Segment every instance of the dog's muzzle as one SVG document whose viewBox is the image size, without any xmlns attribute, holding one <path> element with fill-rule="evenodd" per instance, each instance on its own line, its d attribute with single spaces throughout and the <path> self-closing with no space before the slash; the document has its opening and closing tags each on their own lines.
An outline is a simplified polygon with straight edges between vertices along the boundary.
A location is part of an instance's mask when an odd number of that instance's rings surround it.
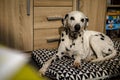
<svg viewBox="0 0 120 80">
<path fill-rule="evenodd" d="M 76 24 L 74 28 L 77 33 L 80 29 L 80 25 L 78 24 Z"/>
</svg>

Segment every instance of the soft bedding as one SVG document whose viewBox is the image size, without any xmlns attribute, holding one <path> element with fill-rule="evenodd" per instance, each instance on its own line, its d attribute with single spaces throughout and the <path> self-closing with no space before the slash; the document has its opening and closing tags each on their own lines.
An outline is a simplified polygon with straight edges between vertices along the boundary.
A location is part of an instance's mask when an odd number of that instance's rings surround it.
<svg viewBox="0 0 120 80">
<path fill-rule="evenodd" d="M 53 62 L 51 64 L 45 74 L 48 77 L 55 80 L 85 80 L 102 79 L 106 79 L 118 76 L 120 76 L 120 41 L 116 40 L 113 40 L 113 41 L 115 45 L 116 50 L 117 48 L 117 55 L 113 58 L 109 60 L 107 60 L 103 62 L 98 62 L 94 63 L 85 61 L 82 61 L 81 66 L 82 67 L 78 68 L 73 67 L 73 64 L 74 58 L 72 58 L 65 56 L 61 58 L 63 59 L 59 60 L 57 59 Z M 38 49 L 40 50 L 36 50 L 32 52 L 32 58 L 36 63 L 39 67 L 39 69 L 41 68 L 45 61 L 46 61 L 50 58 L 55 54 L 57 53 L 57 49 Z"/>
</svg>

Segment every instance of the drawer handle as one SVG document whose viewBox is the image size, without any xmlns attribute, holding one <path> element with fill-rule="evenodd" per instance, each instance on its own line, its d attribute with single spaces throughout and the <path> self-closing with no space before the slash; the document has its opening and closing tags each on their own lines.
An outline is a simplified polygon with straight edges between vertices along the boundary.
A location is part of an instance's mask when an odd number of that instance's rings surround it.
<svg viewBox="0 0 120 80">
<path fill-rule="evenodd" d="M 30 0 L 27 0 L 27 15 L 30 16 Z"/>
<path fill-rule="evenodd" d="M 62 20 L 63 18 L 59 16 L 60 17 L 56 16 L 48 16 L 47 19 L 49 21 L 53 21 Z"/>
<path fill-rule="evenodd" d="M 57 42 L 61 39 L 57 38 L 52 38 L 54 39 L 47 39 L 47 43 Z"/>
</svg>

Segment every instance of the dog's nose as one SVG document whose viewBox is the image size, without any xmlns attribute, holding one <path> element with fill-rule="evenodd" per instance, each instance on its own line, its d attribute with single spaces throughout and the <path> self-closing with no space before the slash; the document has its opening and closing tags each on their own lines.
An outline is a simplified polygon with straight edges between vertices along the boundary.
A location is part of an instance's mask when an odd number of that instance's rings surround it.
<svg viewBox="0 0 120 80">
<path fill-rule="evenodd" d="M 75 28 L 75 31 L 79 31 L 80 29 L 80 25 L 78 24 L 76 24 L 74 28 Z"/>
</svg>

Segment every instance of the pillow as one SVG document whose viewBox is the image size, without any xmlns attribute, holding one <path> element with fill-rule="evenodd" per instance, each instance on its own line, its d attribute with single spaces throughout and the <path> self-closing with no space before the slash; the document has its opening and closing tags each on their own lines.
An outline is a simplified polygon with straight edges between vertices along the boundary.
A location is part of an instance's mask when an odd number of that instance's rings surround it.
<svg viewBox="0 0 120 80">
<path fill-rule="evenodd" d="M 120 52 L 118 51 L 116 56 L 113 58 L 109 60 L 107 60 L 103 62 L 98 62 L 94 63 L 90 62 L 82 61 L 81 66 L 82 67 L 78 68 L 73 67 L 73 63 L 74 59 L 72 58 L 67 57 L 65 56 L 61 58 L 63 59 L 59 60 L 55 60 L 54 62 L 52 62 L 45 74 L 48 77 L 52 79 L 63 80 L 78 80 L 95 79 L 103 79 L 112 77 L 120 75 Z M 46 61 L 50 58 L 55 54 L 57 53 L 57 49 L 41 49 L 33 51 L 32 56 L 33 60 L 36 62 L 39 67 L 39 69 L 41 68 L 45 61 Z M 119 50 L 118 43 L 120 42 L 114 41 L 115 45 L 115 48 L 116 46 L 117 50 Z"/>
</svg>

